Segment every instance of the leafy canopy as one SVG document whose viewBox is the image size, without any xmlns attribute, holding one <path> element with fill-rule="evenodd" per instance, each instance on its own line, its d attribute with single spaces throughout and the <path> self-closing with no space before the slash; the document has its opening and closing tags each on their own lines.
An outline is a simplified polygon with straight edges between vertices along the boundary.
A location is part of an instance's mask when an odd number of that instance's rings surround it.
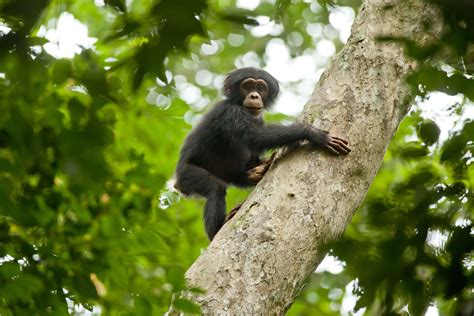
<svg viewBox="0 0 474 316">
<path fill-rule="evenodd" d="M 89 1 L 1 0 L 0 5 L 0 315 L 83 313 L 84 309 L 112 314 L 153 315 L 166 312 L 173 293 L 185 288 L 183 273 L 207 244 L 200 222 L 202 201 L 182 200 L 167 189 L 166 181 L 171 178 L 182 139 L 207 105 L 215 100 L 224 73 L 242 65 L 265 66 L 267 42 L 284 43 L 291 57 L 312 53 L 319 40 L 330 40 L 337 50 L 344 45 L 329 22 L 333 4 L 357 8 L 359 1 L 277 1 L 261 1 L 253 10 L 236 7 L 234 1 L 174 0 L 125 1 L 121 0 Z M 317 273 L 288 314 L 338 315 L 351 283 L 359 299 L 356 307 L 365 307 L 374 314 L 400 312 L 406 305 L 416 315 L 423 313 L 432 301 L 449 312 L 461 309 L 472 296 L 472 198 L 474 185 L 473 152 L 474 122 L 462 118 L 465 108 L 473 106 L 467 101 L 453 106 L 452 116 L 459 117 L 458 128 L 441 140 L 439 126 L 416 111 L 405 120 L 390 147 L 383 166 L 366 199 L 343 238 L 332 246 L 332 253 L 345 263 L 345 269 L 339 274 Z M 442 41 L 434 47 L 419 47 L 408 39 L 384 39 L 399 41 L 413 57 L 425 60 L 450 46 L 454 50 L 451 68 L 432 63 L 409 79 L 422 96 L 433 90 L 464 95 L 472 100 L 472 79 L 468 59 L 473 36 L 472 17 L 464 7 L 469 2 L 459 1 L 456 6 L 444 7 L 450 28 Z M 47 45 L 57 45 L 46 33 L 57 26 L 66 12 L 87 26 L 89 36 L 97 40 L 92 47 L 78 49 L 73 58 L 55 58 L 46 51 Z M 178 298 L 173 304 L 184 312 L 199 312 L 195 304 Z M 241 202 L 247 193 L 233 190 L 227 200 L 230 205 Z M 255 30 L 264 23 L 274 23 L 275 30 L 261 34 Z M 269 120 L 288 119 L 278 114 L 268 116 Z"/>
</svg>

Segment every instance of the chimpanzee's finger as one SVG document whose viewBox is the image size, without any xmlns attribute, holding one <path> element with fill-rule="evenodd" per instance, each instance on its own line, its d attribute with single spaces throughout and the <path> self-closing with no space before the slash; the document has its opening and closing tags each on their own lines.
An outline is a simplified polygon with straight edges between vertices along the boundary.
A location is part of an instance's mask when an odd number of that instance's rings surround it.
<svg viewBox="0 0 474 316">
<path fill-rule="evenodd" d="M 342 154 L 347 154 L 351 151 L 347 150 L 338 143 L 336 142 L 330 142 L 329 145 L 330 146 L 339 153 Z"/>
<path fill-rule="evenodd" d="M 340 153 L 332 147 L 330 143 L 326 145 L 325 144 L 325 148 L 331 152 L 332 154 L 339 155 Z"/>
<path fill-rule="evenodd" d="M 337 138 L 333 138 L 332 142 L 337 143 L 337 144 L 345 149 L 350 152 L 351 150 L 351 148 L 347 146 L 347 143 L 344 143 L 342 140 Z"/>
<path fill-rule="evenodd" d="M 332 136 L 332 138 L 342 141 L 343 143 L 347 145 L 348 143 L 348 141 L 342 138 L 334 136 Z"/>
</svg>

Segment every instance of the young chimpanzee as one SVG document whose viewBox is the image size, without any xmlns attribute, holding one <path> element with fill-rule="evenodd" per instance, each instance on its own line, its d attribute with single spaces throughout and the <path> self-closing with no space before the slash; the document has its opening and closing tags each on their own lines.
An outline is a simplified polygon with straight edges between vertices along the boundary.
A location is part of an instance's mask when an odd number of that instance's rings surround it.
<svg viewBox="0 0 474 316">
<path fill-rule="evenodd" d="M 210 241 L 223 225 L 226 217 L 226 188 L 229 184 L 241 187 L 252 186 L 259 182 L 270 165 L 270 161 L 262 162 L 260 156 L 264 150 L 294 143 L 303 140 L 307 140 L 313 145 L 323 148 L 334 154 L 346 154 L 350 152 L 347 141 L 338 137 L 330 136 L 327 132 L 302 124 L 294 124 L 289 126 L 277 125 L 265 125 L 262 116 L 262 110 L 271 106 L 274 102 L 279 92 L 279 85 L 276 79 L 264 70 L 249 67 L 236 70 L 228 74 L 225 80 L 223 91 L 226 98 L 219 103 L 203 117 L 202 121 L 195 127 L 187 137 L 182 148 L 176 172 L 176 183 L 174 187 L 186 195 L 194 193 L 207 199 L 204 211 L 205 228 Z"/>
</svg>

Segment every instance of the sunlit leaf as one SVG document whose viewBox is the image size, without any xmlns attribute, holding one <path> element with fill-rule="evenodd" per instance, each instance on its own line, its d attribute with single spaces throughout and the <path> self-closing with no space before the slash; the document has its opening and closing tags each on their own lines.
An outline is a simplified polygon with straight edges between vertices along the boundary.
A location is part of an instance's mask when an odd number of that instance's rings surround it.
<svg viewBox="0 0 474 316">
<path fill-rule="evenodd" d="M 199 306 L 189 300 L 182 298 L 178 298 L 174 300 L 173 301 L 173 305 L 179 310 L 186 313 L 195 314 L 199 314 L 200 310 Z"/>
<path fill-rule="evenodd" d="M 420 125 L 419 125 L 417 130 L 418 134 L 422 141 L 428 145 L 434 144 L 438 140 L 440 133 L 440 129 L 435 122 L 434 122 L 430 120 L 426 120 Z"/>
</svg>

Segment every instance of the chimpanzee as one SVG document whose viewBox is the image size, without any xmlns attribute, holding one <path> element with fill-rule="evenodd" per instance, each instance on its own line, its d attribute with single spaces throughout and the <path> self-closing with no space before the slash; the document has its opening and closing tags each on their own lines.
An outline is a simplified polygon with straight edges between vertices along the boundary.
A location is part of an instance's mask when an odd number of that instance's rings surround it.
<svg viewBox="0 0 474 316">
<path fill-rule="evenodd" d="M 204 211 L 205 228 L 210 241 L 223 225 L 226 218 L 226 189 L 229 184 L 241 187 L 252 186 L 259 182 L 270 165 L 271 161 L 262 162 L 260 156 L 265 150 L 291 144 L 305 139 L 313 145 L 323 148 L 336 155 L 350 153 L 347 140 L 329 135 L 328 132 L 305 125 L 295 123 L 289 126 L 264 124 L 262 117 L 262 110 L 267 109 L 273 104 L 279 92 L 279 85 L 277 80 L 264 70 L 249 67 L 235 70 L 228 74 L 224 82 L 223 92 L 225 99 L 214 106 L 191 132 L 184 141 L 176 171 L 176 188 L 185 195 L 196 194 L 207 199 Z"/>
</svg>

